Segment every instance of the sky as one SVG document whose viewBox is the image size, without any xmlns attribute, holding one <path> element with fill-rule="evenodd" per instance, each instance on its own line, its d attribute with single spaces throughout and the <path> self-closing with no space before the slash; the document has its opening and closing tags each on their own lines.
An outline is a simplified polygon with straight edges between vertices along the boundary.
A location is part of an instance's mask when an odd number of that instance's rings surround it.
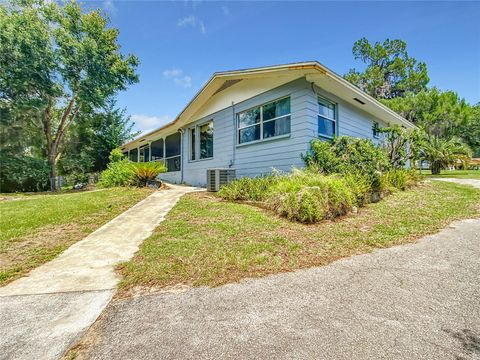
<svg viewBox="0 0 480 360">
<path fill-rule="evenodd" d="M 140 81 L 118 95 L 118 107 L 125 108 L 139 131 L 150 131 L 174 119 L 214 72 L 311 60 L 317 60 L 342 76 L 351 68 L 363 69 L 363 64 L 352 56 L 352 46 L 356 40 L 365 37 L 371 42 L 383 41 L 387 38 L 406 40 L 409 55 L 427 64 L 431 85 L 444 90 L 453 90 L 472 104 L 480 102 L 480 2 L 349 2 L 341 1 L 325 2 L 251 1 L 229 2 L 197 1 L 133 1 L 102 0 L 84 2 L 85 9 L 100 8 L 109 16 L 112 26 L 120 29 L 119 40 L 122 52 L 135 54 L 141 61 L 138 70 Z"/>
</svg>

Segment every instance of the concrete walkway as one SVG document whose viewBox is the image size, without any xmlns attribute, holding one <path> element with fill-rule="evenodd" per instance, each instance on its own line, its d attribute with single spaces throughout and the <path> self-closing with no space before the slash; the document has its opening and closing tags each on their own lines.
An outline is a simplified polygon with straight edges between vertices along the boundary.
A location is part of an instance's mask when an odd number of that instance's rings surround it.
<svg viewBox="0 0 480 360">
<path fill-rule="evenodd" d="M 326 359 L 330 360 L 345 359 L 426 359 L 479 360 L 480 354 L 480 219 L 457 221 L 440 233 L 423 238 L 416 243 L 384 249 L 338 261 L 327 266 L 244 281 L 215 288 L 194 288 L 181 292 L 165 292 L 117 300 L 109 304 L 101 319 L 89 330 L 83 341 L 91 346 L 76 359 Z M 474 183 L 480 188 L 480 180 Z"/>
<path fill-rule="evenodd" d="M 172 186 L 171 189 L 159 191 L 154 193 L 68 249 L 55 259 L 30 272 L 27 276 L 19 279 L 0 289 L 0 359 L 56 359 L 92 324 L 111 299 L 119 279 L 114 270 L 116 264 L 131 258 L 143 240 L 148 237 L 182 195 L 196 189 L 191 187 Z"/>
<path fill-rule="evenodd" d="M 473 186 L 473 187 L 478 188 L 480 189 L 480 180 L 478 179 L 473 179 L 455 178 L 432 178 L 431 180 L 441 181 L 457 183 L 457 184 Z"/>
</svg>

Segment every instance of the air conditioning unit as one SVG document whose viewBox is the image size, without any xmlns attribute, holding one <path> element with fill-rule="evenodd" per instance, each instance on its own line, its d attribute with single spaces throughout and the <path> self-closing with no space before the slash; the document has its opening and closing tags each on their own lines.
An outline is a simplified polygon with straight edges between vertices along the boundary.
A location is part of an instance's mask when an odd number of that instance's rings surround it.
<svg viewBox="0 0 480 360">
<path fill-rule="evenodd" d="M 236 175 L 235 169 L 227 168 L 219 168 L 215 169 L 207 169 L 207 190 L 211 192 L 215 192 L 219 190 L 222 186 L 227 184 L 234 180 Z"/>
</svg>

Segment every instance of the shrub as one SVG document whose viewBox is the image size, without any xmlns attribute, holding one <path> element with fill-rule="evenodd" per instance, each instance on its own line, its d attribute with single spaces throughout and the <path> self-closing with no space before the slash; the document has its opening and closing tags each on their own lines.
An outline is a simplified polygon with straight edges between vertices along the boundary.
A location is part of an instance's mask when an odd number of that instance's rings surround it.
<svg viewBox="0 0 480 360">
<path fill-rule="evenodd" d="M 48 163 L 44 160 L 26 156 L 19 156 L 8 152 L 2 151 L 0 154 L 0 191 L 5 192 L 17 192 L 42 191 L 49 189 L 50 169 Z"/>
<path fill-rule="evenodd" d="M 397 190 L 403 191 L 417 184 L 421 177 L 415 170 L 399 169 L 393 169 L 383 174 L 381 183 L 381 188 L 383 192 L 389 192 Z"/>
<path fill-rule="evenodd" d="M 286 193 L 274 193 L 269 201 L 269 207 L 278 214 L 292 220 L 296 220 L 301 222 L 310 223 L 317 222 L 325 218 L 328 211 L 328 203 L 326 193 L 320 187 L 314 186 L 299 188 Z"/>
<path fill-rule="evenodd" d="M 134 163 L 134 171 L 132 179 L 132 183 L 138 186 L 146 186 L 149 181 L 153 181 L 159 174 L 167 170 L 164 164 L 157 162 L 148 162 L 144 163 Z"/>
<path fill-rule="evenodd" d="M 275 175 L 270 175 L 266 176 L 261 176 L 253 178 L 244 177 L 236 180 L 227 185 L 222 187 L 218 193 L 218 195 L 227 200 L 234 201 L 234 200 L 249 201 L 264 201 L 267 197 L 267 195 L 270 190 L 271 186 L 275 184 L 278 180 L 279 176 Z"/>
<path fill-rule="evenodd" d="M 330 143 L 317 139 L 311 141 L 311 149 L 310 153 L 302 157 L 306 165 L 309 169 L 327 174 L 335 173 L 344 174 L 352 173 L 357 174 L 361 174 L 369 179 L 373 190 L 379 188 L 381 179 L 381 174 L 390 167 L 388 159 L 384 151 L 378 147 L 369 139 L 359 139 L 343 136 L 335 139 Z"/>
<path fill-rule="evenodd" d="M 370 180 L 367 176 L 355 173 L 348 173 L 343 175 L 343 179 L 346 183 L 352 194 L 355 200 L 355 206 L 362 206 L 369 202 L 370 202 L 370 197 L 372 190 L 372 188 Z"/>
<path fill-rule="evenodd" d="M 125 158 L 125 156 L 120 149 L 113 149 L 110 153 L 109 158 L 109 162 L 111 163 L 120 161 Z"/>
<path fill-rule="evenodd" d="M 355 201 L 355 197 L 348 187 L 347 183 L 343 179 L 336 176 L 325 176 L 314 172 L 297 170 L 290 175 L 283 176 L 278 179 L 276 184 L 272 186 L 268 194 L 268 207 L 280 215 L 290 219 L 309 223 L 318 221 L 322 219 L 331 218 L 345 214 L 350 211 Z"/>
<path fill-rule="evenodd" d="M 100 180 L 98 184 L 101 188 L 102 187 L 127 186 L 132 185 L 132 181 L 135 174 L 135 164 L 127 159 L 123 159 L 116 162 L 111 162 L 107 167 L 107 169 L 102 172 Z"/>
</svg>

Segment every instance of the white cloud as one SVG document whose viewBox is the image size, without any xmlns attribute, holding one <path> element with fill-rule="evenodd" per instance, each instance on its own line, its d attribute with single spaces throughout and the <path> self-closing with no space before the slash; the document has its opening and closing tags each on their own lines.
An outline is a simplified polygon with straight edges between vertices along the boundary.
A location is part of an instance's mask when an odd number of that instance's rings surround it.
<svg viewBox="0 0 480 360">
<path fill-rule="evenodd" d="M 181 86 L 185 88 L 188 88 L 192 86 L 192 80 L 190 76 L 186 75 L 185 76 L 179 77 L 174 78 L 174 80 L 175 84 Z"/>
<path fill-rule="evenodd" d="M 192 15 L 185 17 L 177 20 L 177 26 L 181 28 L 187 27 L 198 28 L 201 33 L 205 35 L 206 33 L 206 28 L 204 22 L 193 15 Z"/>
<path fill-rule="evenodd" d="M 184 27 L 189 26 L 195 27 L 196 25 L 196 17 L 192 15 L 190 15 L 190 16 L 182 18 L 177 21 L 177 25 L 180 27 Z"/>
<path fill-rule="evenodd" d="M 164 77 L 169 78 L 174 78 L 182 75 L 183 73 L 184 72 L 180 69 L 168 69 L 163 72 Z"/>
<path fill-rule="evenodd" d="M 206 33 L 206 29 L 204 24 L 203 21 L 200 21 L 199 26 L 201 33 L 205 35 Z"/>
<path fill-rule="evenodd" d="M 135 128 L 139 130 L 144 134 L 147 133 L 172 121 L 172 117 L 168 115 L 160 116 L 161 117 L 155 116 L 149 116 L 141 114 L 132 114 L 131 119 L 135 124 Z"/>
<path fill-rule="evenodd" d="M 173 79 L 174 83 L 179 86 L 186 88 L 188 88 L 192 86 L 192 79 L 190 76 L 183 74 L 183 70 L 176 68 L 174 69 L 168 69 L 164 71 L 163 72 L 164 77 L 168 79 Z"/>
</svg>

